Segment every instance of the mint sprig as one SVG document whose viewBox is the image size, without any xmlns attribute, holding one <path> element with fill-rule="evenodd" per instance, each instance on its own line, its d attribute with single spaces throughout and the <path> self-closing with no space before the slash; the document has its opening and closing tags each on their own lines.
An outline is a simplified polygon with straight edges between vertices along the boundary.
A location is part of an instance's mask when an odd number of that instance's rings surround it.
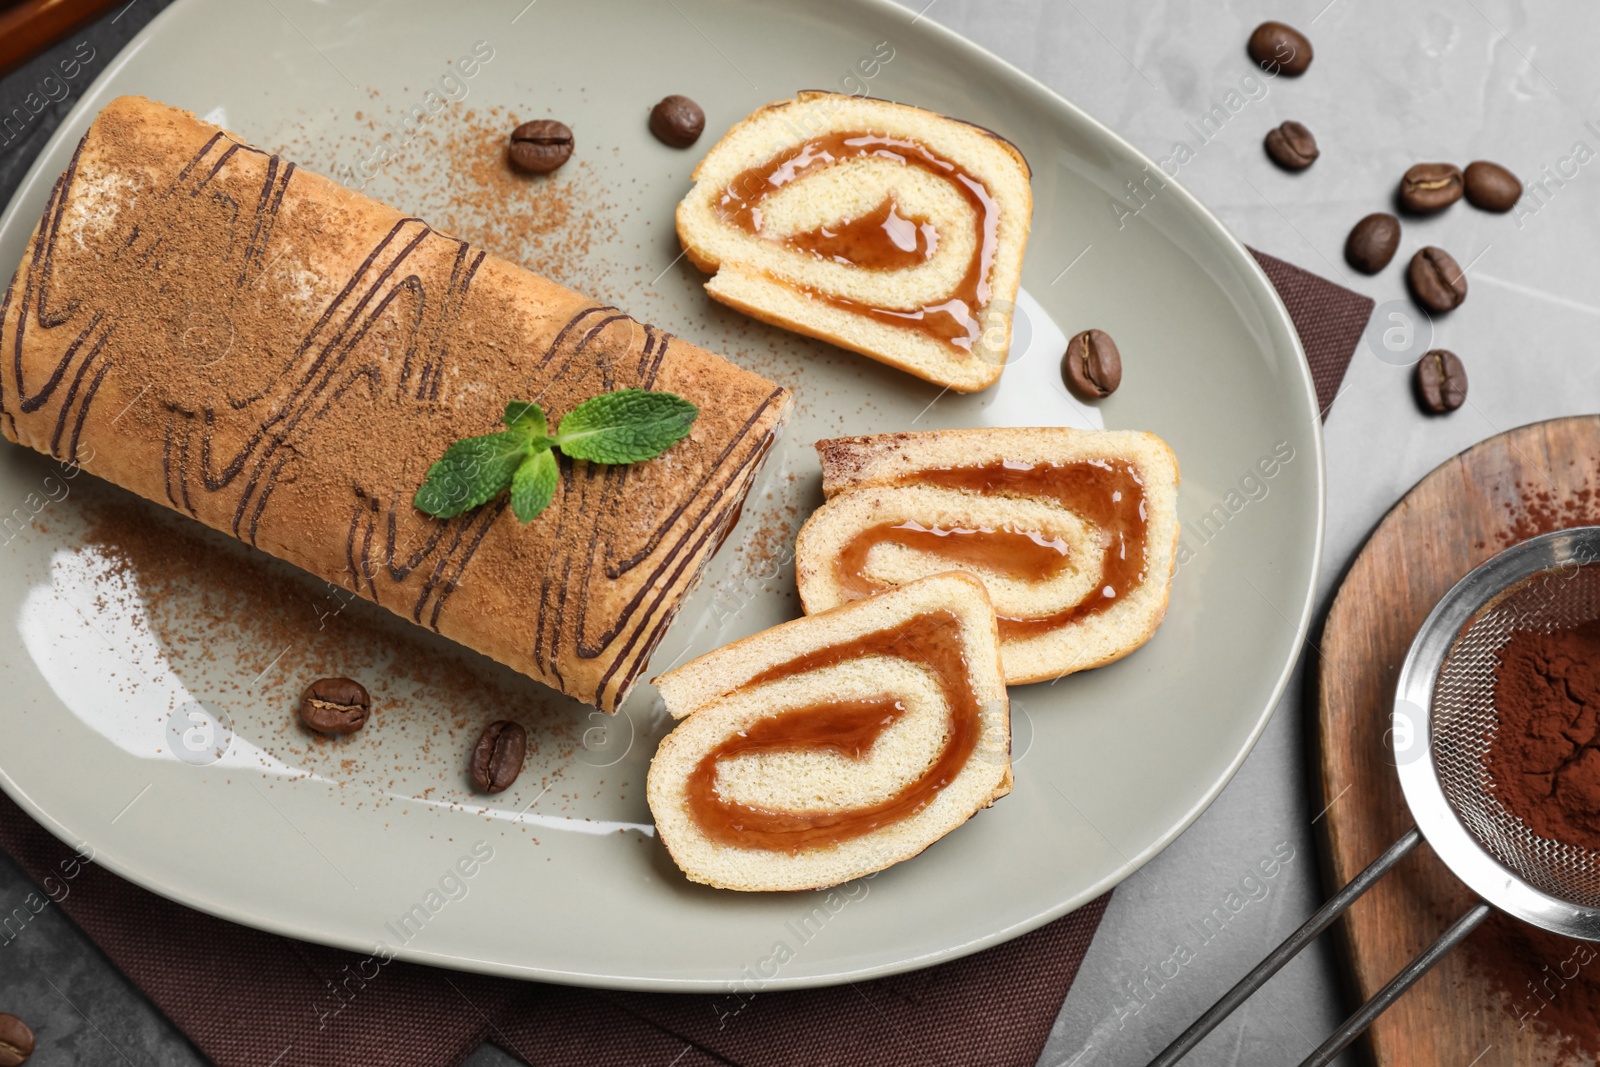
<svg viewBox="0 0 1600 1067">
<path fill-rule="evenodd" d="M 442 518 L 450 518 L 483 504 L 494 497 L 508 485 L 529 454 L 531 438 L 516 429 L 460 440 L 450 445 L 442 457 L 430 469 L 426 480 L 413 501 L 419 509 Z"/>
<path fill-rule="evenodd" d="M 672 393 L 637 390 L 622 390 L 593 398 L 581 404 L 562 419 L 555 442 L 569 457 L 605 464 L 628 464 L 653 458 L 686 435 L 699 410 L 692 403 Z"/>
<path fill-rule="evenodd" d="M 535 402 L 513 401 L 506 405 L 502 420 L 507 430 L 455 441 L 430 468 L 413 501 L 417 509 L 445 520 L 484 504 L 509 488 L 513 513 L 525 524 L 549 506 L 559 481 L 559 468 L 551 448 L 558 448 L 569 457 L 602 464 L 629 464 L 655 458 L 687 435 L 699 411 L 693 403 L 671 392 L 625 389 L 589 398 L 563 417 L 554 436 L 549 436 L 546 415 Z"/>
<path fill-rule="evenodd" d="M 540 514 L 552 500 L 559 478 L 559 469 L 553 452 L 546 448 L 531 455 L 520 465 L 510 481 L 512 510 L 524 524 Z"/>
</svg>

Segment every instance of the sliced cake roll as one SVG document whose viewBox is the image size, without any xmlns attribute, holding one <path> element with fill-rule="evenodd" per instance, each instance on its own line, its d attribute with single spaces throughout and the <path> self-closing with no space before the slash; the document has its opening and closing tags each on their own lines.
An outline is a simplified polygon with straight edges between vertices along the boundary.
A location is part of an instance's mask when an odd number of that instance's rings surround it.
<svg viewBox="0 0 1600 1067">
<path fill-rule="evenodd" d="M 997 381 L 1006 359 L 1032 207 L 1029 166 L 1014 146 L 993 132 L 925 110 L 884 101 L 824 92 L 806 92 L 760 109 L 732 128 L 694 169 L 695 186 L 677 209 L 677 228 L 687 255 L 701 269 L 715 274 L 705 285 L 711 297 L 762 320 L 839 345 L 957 391 L 980 391 Z"/>
<path fill-rule="evenodd" d="M 261 549 L 585 702 L 614 712 L 640 676 L 690 588 L 732 524 L 791 404 L 787 391 L 710 353 L 289 162 L 187 112 L 140 97 L 118 97 L 97 115 L 53 189 L 0 307 L 0 435 L 62 460 L 94 456 L 94 474 Z M 454 442 L 500 430 L 508 403 L 536 399 L 555 423 L 589 398 L 624 387 L 675 392 L 700 408 L 691 434 L 659 461 L 608 467 L 564 458 L 552 500 L 537 522 L 519 523 L 503 495 L 447 520 L 420 512 L 413 503 L 432 466 Z"/>
<path fill-rule="evenodd" d="M 1178 467 L 1170 448 L 1153 434 L 1127 431 L 1084 431 L 1065 428 L 1007 428 L 900 433 L 819 441 L 826 503 L 801 527 L 796 548 L 799 592 L 806 612 L 820 612 L 941 571 L 960 568 L 982 577 L 997 612 L 1005 678 L 1010 685 L 1048 679 L 1114 661 L 1148 641 L 1165 614 L 1176 549 Z"/>
<path fill-rule="evenodd" d="M 955 571 L 906 584 L 892 592 L 775 627 L 703 656 L 655 680 L 671 714 L 684 720 L 662 741 L 648 773 L 648 799 L 661 838 L 679 867 L 694 881 L 735 890 L 800 890 L 840 884 L 914 856 L 1010 790 L 1009 706 L 999 664 L 995 618 L 981 581 Z"/>
</svg>

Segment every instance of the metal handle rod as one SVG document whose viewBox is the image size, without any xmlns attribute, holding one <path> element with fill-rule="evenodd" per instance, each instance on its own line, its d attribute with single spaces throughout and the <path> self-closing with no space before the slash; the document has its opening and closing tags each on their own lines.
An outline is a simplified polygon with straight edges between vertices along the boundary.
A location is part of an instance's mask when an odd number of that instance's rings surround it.
<svg viewBox="0 0 1600 1067">
<path fill-rule="evenodd" d="M 1421 832 L 1414 826 L 1321 907 L 1317 912 L 1275 949 L 1153 1060 L 1148 1067 L 1169 1067 L 1179 1061 L 1218 1025 L 1312 941 L 1402 858 L 1422 840 Z"/>
<path fill-rule="evenodd" d="M 1384 1011 L 1479 925 L 1493 911 L 1488 904 L 1480 902 L 1461 917 L 1437 940 L 1402 969 L 1377 993 L 1343 1023 L 1313 1054 L 1303 1061 L 1300 1067 L 1325 1067 L 1349 1045 Z"/>
</svg>

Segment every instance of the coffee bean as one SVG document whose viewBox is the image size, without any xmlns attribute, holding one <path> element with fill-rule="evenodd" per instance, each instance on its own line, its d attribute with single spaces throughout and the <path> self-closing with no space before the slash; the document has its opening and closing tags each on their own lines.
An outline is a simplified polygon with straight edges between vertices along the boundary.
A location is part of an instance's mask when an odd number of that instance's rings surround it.
<svg viewBox="0 0 1600 1067">
<path fill-rule="evenodd" d="M 1289 76 L 1299 76 L 1305 72 L 1313 58 L 1312 46 L 1305 36 L 1290 26 L 1275 21 L 1261 23 L 1252 33 L 1247 44 L 1247 53 L 1261 68 L 1271 74 L 1282 73 Z"/>
<path fill-rule="evenodd" d="M 486 727 L 476 744 L 470 763 L 470 776 L 477 790 L 497 794 L 512 785 L 522 769 L 526 748 L 526 732 L 519 723 L 501 719 Z"/>
<path fill-rule="evenodd" d="M 1373 213 L 1359 221 L 1349 234 L 1345 248 L 1346 258 L 1350 265 L 1367 274 L 1375 274 L 1388 265 L 1397 250 L 1401 229 L 1398 218 L 1389 213 Z"/>
<path fill-rule="evenodd" d="M 0 1013 L 0 1067 L 18 1067 L 30 1058 L 35 1049 L 35 1036 L 29 1027 L 20 1019 L 10 1014 Z"/>
<path fill-rule="evenodd" d="M 1460 407 L 1465 400 L 1467 392 L 1467 376 L 1461 360 L 1449 350 L 1436 349 L 1428 351 L 1416 365 L 1415 384 L 1418 399 L 1425 411 L 1435 414 L 1447 413 Z"/>
<path fill-rule="evenodd" d="M 334 734 L 351 734 L 362 729 L 370 715 L 370 698 L 366 689 L 359 683 L 347 678 L 321 678 L 310 684 L 301 696 L 299 714 L 306 726 L 318 732 Z"/>
<path fill-rule="evenodd" d="M 1410 213 L 1424 214 L 1440 211 L 1457 201 L 1463 194 L 1463 177 L 1459 167 L 1449 163 L 1419 163 L 1408 169 L 1402 179 L 1400 187 L 1400 199 L 1403 207 Z"/>
<path fill-rule="evenodd" d="M 1467 281 L 1455 260 L 1445 251 L 1432 245 L 1418 251 L 1409 263 L 1408 278 L 1413 294 L 1419 303 L 1430 312 L 1440 313 L 1452 310 L 1463 302 L 1467 294 Z"/>
<path fill-rule="evenodd" d="M 564 164 L 572 154 L 574 144 L 571 130 L 562 122 L 551 120 L 537 120 L 520 125 L 512 133 L 509 154 L 511 162 L 521 170 L 531 173 L 547 173 L 555 170 Z"/>
<path fill-rule="evenodd" d="M 1108 396 L 1119 387 L 1122 374 L 1120 355 L 1116 345 L 1106 333 L 1096 328 L 1077 333 L 1068 343 L 1061 365 L 1062 378 L 1074 392 L 1087 399 L 1098 399 Z"/>
<path fill-rule="evenodd" d="M 1475 206 L 1483 210 L 1500 213 L 1510 211 L 1522 195 L 1522 187 L 1518 178 L 1503 166 L 1487 161 L 1475 161 L 1468 165 L 1464 173 L 1464 187 L 1466 199 Z"/>
<path fill-rule="evenodd" d="M 688 97 L 680 95 L 669 95 L 655 105 L 650 114 L 649 129 L 662 142 L 672 147 L 685 148 L 695 143 L 703 131 L 706 117 L 701 107 Z"/>
<path fill-rule="evenodd" d="M 1307 127 L 1297 121 L 1286 121 L 1266 134 L 1264 144 L 1266 152 L 1276 164 L 1286 170 L 1297 171 L 1308 167 L 1320 156 L 1315 137 Z"/>
</svg>

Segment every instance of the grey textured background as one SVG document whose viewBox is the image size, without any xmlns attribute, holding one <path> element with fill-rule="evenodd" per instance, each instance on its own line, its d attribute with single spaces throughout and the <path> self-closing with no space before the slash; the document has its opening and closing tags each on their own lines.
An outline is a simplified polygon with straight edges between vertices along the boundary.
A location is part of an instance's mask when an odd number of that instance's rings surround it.
<svg viewBox="0 0 1600 1067">
<path fill-rule="evenodd" d="M 1251 27 L 1267 17 L 1289 21 L 1312 36 L 1317 58 L 1305 78 L 1274 80 L 1241 107 L 1180 176 L 1244 241 L 1370 295 L 1379 303 L 1404 299 L 1398 262 L 1375 279 L 1353 274 L 1341 261 L 1342 240 L 1356 218 L 1386 207 L 1394 182 L 1410 163 L 1426 160 L 1498 159 L 1541 187 L 1511 215 L 1494 217 L 1460 206 L 1436 219 L 1408 223 L 1402 252 L 1424 242 L 1444 244 L 1468 268 L 1472 294 L 1464 307 L 1435 328 L 1434 342 L 1459 352 L 1472 377 L 1469 404 L 1446 418 L 1423 417 L 1409 395 L 1409 371 L 1359 350 L 1327 424 L 1329 517 L 1319 613 L 1374 523 L 1413 483 L 1448 456 L 1496 432 L 1542 418 L 1600 410 L 1600 367 L 1591 342 L 1600 307 L 1600 242 L 1585 238 L 1600 231 L 1600 166 L 1573 159 L 1577 142 L 1600 152 L 1600 72 L 1587 53 L 1600 34 L 1600 7 L 1580 0 L 1442 0 L 1426 3 L 1309 0 L 1214 2 L 1073 0 L 912 0 L 907 16 L 934 18 L 977 41 L 1066 96 L 1159 159 L 1251 71 L 1242 49 Z M 1304 665 L 1258 746 L 1222 796 L 1181 839 L 1119 888 L 1040 1062 L 1043 1067 L 1125 1067 L 1143 1063 L 1315 907 L 1324 892 L 1312 834 L 1319 811 L 1310 774 Z M 48 1028 L 51 1039 L 33 1063 L 195 1064 L 204 1060 L 54 908 L 46 910 L 0 958 L 0 1007 Z M 1320 945 L 1290 966 L 1187 1061 L 1197 1065 L 1297 1063 L 1347 1010 L 1330 948 Z M 4 202 L 77 93 L 167 1 L 135 0 L 0 82 L 0 116 L 10 112 L 59 60 L 87 40 L 96 51 L 67 96 L 36 116 L 22 136 L 0 147 L 0 202 Z M 1139 1001 L 1131 991 L 1256 864 L 1276 851 L 1293 853 L 1263 899 L 1250 904 L 1158 993 Z M 1308 123 L 1321 143 L 1323 158 L 1304 175 L 1282 175 L 1262 158 L 1261 135 L 1288 117 Z M 0 856 L 0 910 L 7 910 L 32 888 L 18 869 Z M 467 1061 L 475 1067 L 510 1064 L 509 1058 L 487 1047 Z M 1506 1064 L 1492 1048 L 1475 1067 Z"/>
</svg>

